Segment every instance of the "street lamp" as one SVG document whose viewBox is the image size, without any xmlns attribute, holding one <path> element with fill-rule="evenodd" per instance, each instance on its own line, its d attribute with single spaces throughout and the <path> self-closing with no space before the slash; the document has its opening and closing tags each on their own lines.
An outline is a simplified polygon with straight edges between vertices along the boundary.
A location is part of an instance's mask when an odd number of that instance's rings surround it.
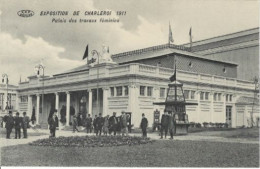
<svg viewBox="0 0 260 169">
<path fill-rule="evenodd" d="M 99 61 L 100 53 L 96 50 L 92 50 L 91 52 L 93 57 L 96 53 L 97 57 L 97 61 L 98 59 L 97 66 L 98 64 L 97 69 L 97 113 L 99 113 L 99 91 L 98 93 L 99 87 Z"/>
<path fill-rule="evenodd" d="M 8 82 L 9 80 L 8 80 L 8 75 L 6 73 L 2 74 L 2 83 L 4 83 L 4 80 L 6 82 L 6 106 L 5 106 L 5 110 L 7 106 L 7 110 L 9 107 L 8 107 Z M 10 106 L 11 106 L 11 103 Z M 5 79 L 6 79 L 6 80 Z"/>
<path fill-rule="evenodd" d="M 42 108 L 40 113 L 44 112 L 43 111 L 44 101 L 44 71 L 45 67 L 41 64 L 39 64 L 35 66 L 35 70 L 37 71 L 37 77 L 40 77 L 40 71 L 41 69 L 43 71 L 42 82 L 43 80 L 42 84 L 43 82 L 42 89 Z"/>
</svg>

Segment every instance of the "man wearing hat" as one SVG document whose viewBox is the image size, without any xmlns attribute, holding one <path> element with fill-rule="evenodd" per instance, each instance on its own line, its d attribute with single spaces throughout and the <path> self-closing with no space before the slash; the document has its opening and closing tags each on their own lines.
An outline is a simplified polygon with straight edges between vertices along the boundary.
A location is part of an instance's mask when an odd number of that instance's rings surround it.
<svg viewBox="0 0 260 169">
<path fill-rule="evenodd" d="M 24 138 L 27 138 L 27 129 L 29 126 L 30 119 L 29 118 L 26 114 L 26 112 L 23 112 L 22 122 L 22 126 Z"/>
<path fill-rule="evenodd" d="M 103 120 L 102 115 L 100 112 L 99 115 L 96 119 L 96 135 L 99 135 L 97 134 L 101 135 L 101 133 L 104 121 L 103 123 Z"/>
<path fill-rule="evenodd" d="M 143 137 L 147 137 L 147 130 L 148 122 L 147 117 L 146 119 L 144 112 L 142 115 L 141 125 L 140 123 L 140 128 L 141 128 L 143 133 Z"/>
<path fill-rule="evenodd" d="M 113 112 L 113 117 L 112 115 L 109 119 L 109 134 L 111 134 L 113 132 L 115 136 L 116 134 L 118 123 L 118 121 L 116 116 L 116 112 Z"/>
<path fill-rule="evenodd" d="M 18 113 L 17 111 L 16 116 L 14 119 L 15 133 L 15 139 L 17 139 L 17 134 L 20 140 L 21 137 L 21 134 L 22 120 L 19 116 L 19 111 Z"/>
<path fill-rule="evenodd" d="M 10 135 L 12 131 L 12 129 L 14 126 L 14 119 L 12 115 L 12 111 L 9 111 L 9 113 L 7 117 L 6 115 L 4 122 L 5 120 L 6 126 L 5 124 L 6 132 L 6 138 L 9 139 L 10 139 Z"/>
</svg>

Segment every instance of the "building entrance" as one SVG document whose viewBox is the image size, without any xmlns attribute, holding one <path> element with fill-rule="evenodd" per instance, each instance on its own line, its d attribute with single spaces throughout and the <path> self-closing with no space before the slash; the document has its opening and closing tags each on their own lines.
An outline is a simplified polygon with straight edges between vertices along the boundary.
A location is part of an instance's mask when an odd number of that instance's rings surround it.
<svg viewBox="0 0 260 169">
<path fill-rule="evenodd" d="M 232 106 L 226 106 L 226 122 L 230 128 L 232 125 Z"/>
</svg>

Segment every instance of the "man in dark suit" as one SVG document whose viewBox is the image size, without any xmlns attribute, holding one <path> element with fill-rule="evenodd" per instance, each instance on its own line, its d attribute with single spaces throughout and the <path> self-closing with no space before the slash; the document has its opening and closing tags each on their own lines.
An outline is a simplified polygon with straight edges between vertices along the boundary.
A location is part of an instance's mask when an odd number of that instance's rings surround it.
<svg viewBox="0 0 260 169">
<path fill-rule="evenodd" d="M 174 113 L 173 112 L 169 112 L 169 121 L 168 125 L 169 131 L 171 138 L 169 139 L 173 139 L 173 137 L 175 130 L 175 122 Z"/>
<path fill-rule="evenodd" d="M 19 111 L 18 113 L 17 111 L 16 116 L 14 119 L 15 133 L 15 139 L 17 139 L 17 134 L 20 140 L 21 137 L 21 131 L 22 123 L 22 119 L 23 118 L 19 117 Z"/>
<path fill-rule="evenodd" d="M 91 133 L 92 132 L 91 128 L 92 124 L 92 117 L 91 119 L 90 114 L 88 114 L 88 117 L 86 119 L 86 125 L 87 133 Z"/>
<path fill-rule="evenodd" d="M 113 112 L 113 117 L 112 115 L 109 119 L 109 134 L 111 134 L 113 132 L 115 136 L 116 134 L 118 122 L 116 116 L 116 112 Z"/>
<path fill-rule="evenodd" d="M 96 114 L 93 121 L 93 125 L 94 133 L 98 132 L 97 131 L 97 115 Z"/>
<path fill-rule="evenodd" d="M 4 120 L 6 124 L 5 123 L 6 133 L 6 138 L 9 139 L 10 139 L 10 135 L 12 131 L 12 129 L 14 126 L 14 119 L 12 115 L 12 111 L 9 111 L 9 115 L 4 117 L 6 118 Z"/>
<path fill-rule="evenodd" d="M 52 118 L 49 119 L 49 125 L 50 133 L 50 137 L 55 137 L 56 129 L 58 123 L 57 116 L 56 117 L 55 112 L 52 117 Z"/>
<path fill-rule="evenodd" d="M 147 117 L 146 119 L 144 112 L 142 115 L 141 125 L 140 123 L 140 128 L 141 128 L 143 133 L 143 137 L 147 137 L 147 132 L 148 122 Z"/>
<path fill-rule="evenodd" d="M 27 135 L 27 129 L 29 126 L 30 119 L 29 118 L 26 114 L 26 112 L 23 112 L 22 122 L 22 126 L 24 138 L 25 138 L 29 137 Z"/>
<path fill-rule="evenodd" d="M 99 117 L 96 118 L 96 135 L 98 135 L 98 132 L 100 136 L 101 134 L 101 133 L 103 125 L 103 120 L 102 115 L 103 114 L 99 113 Z"/>
<path fill-rule="evenodd" d="M 163 139 L 163 132 L 165 132 L 165 138 L 166 138 L 168 130 L 169 117 L 166 110 L 165 112 L 164 110 L 164 114 L 162 115 L 161 122 L 161 139 Z"/>
</svg>

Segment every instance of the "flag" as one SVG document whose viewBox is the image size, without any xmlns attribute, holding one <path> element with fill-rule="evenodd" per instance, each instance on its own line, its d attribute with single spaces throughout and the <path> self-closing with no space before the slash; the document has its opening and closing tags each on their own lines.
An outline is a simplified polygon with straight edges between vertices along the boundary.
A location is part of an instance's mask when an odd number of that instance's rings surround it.
<svg viewBox="0 0 260 169">
<path fill-rule="evenodd" d="M 176 81 L 176 64 L 175 62 L 175 67 L 174 74 L 169 78 L 171 82 Z"/>
<path fill-rule="evenodd" d="M 190 48 L 192 48 L 192 27 L 190 27 L 189 35 L 190 37 Z"/>
<path fill-rule="evenodd" d="M 82 60 L 83 60 L 88 57 L 88 46 L 87 44 L 86 49 L 84 55 Z"/>
<path fill-rule="evenodd" d="M 171 41 L 173 43 L 174 42 L 172 34 L 171 26 L 169 22 L 169 45 Z"/>
</svg>

